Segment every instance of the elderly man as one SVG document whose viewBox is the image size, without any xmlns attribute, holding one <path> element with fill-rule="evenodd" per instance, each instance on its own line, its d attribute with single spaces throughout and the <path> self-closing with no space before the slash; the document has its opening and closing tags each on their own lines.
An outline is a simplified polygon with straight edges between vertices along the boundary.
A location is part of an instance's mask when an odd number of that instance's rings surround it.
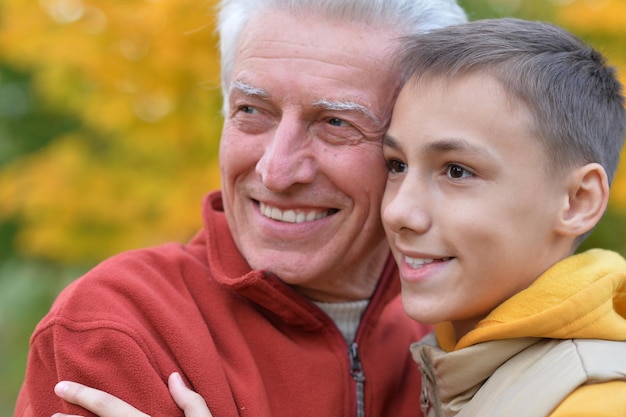
<svg viewBox="0 0 626 417">
<path fill-rule="evenodd" d="M 225 120 L 220 147 L 222 191 L 208 195 L 203 206 L 204 228 L 188 245 L 173 244 L 122 254 L 106 261 L 68 287 L 36 329 L 32 339 L 26 378 L 16 406 L 16 416 L 46 416 L 58 411 L 79 415 L 83 410 L 57 399 L 52 389 L 59 380 L 73 380 L 105 390 L 152 416 L 182 415 L 169 393 L 166 380 L 176 370 L 206 401 L 215 416 L 291 417 L 296 416 L 418 416 L 420 377 L 407 348 L 428 330 L 407 318 L 401 306 L 396 268 L 383 235 L 379 208 L 387 172 L 380 145 L 403 77 L 391 58 L 401 36 L 465 21 L 465 14 L 453 0 L 225 0 L 221 6 L 219 25 L 221 43 Z"/>
</svg>

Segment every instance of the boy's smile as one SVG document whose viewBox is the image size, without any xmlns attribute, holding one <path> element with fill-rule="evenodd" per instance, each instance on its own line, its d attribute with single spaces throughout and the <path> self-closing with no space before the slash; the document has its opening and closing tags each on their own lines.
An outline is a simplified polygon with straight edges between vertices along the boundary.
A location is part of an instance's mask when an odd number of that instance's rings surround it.
<svg viewBox="0 0 626 417">
<path fill-rule="evenodd" d="M 568 254 L 555 227 L 568 197 L 565 180 L 548 175 L 549 159 L 542 144 L 531 132 L 531 123 L 523 105 L 509 97 L 499 83 L 489 75 L 469 74 L 449 81 L 430 76 L 417 84 L 409 82 L 399 96 L 384 147 L 384 154 L 390 171 L 382 206 L 382 217 L 394 256 L 400 267 L 404 307 L 410 316 L 419 321 L 430 323 L 453 321 L 459 338 L 500 303 L 526 287 L 552 264 Z"/>
</svg>

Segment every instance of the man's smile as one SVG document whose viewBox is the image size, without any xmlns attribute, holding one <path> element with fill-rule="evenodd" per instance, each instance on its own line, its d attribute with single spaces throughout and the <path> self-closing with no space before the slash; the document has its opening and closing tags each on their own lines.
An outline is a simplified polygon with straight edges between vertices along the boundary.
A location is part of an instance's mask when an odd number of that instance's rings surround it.
<svg viewBox="0 0 626 417">
<path fill-rule="evenodd" d="M 277 207 L 266 204 L 262 202 L 259 202 L 259 208 L 262 215 L 271 219 L 283 222 L 292 223 L 299 223 L 308 222 L 321 219 L 337 212 L 339 210 L 333 209 L 327 209 L 323 210 L 319 209 L 289 209 L 283 210 Z"/>
</svg>

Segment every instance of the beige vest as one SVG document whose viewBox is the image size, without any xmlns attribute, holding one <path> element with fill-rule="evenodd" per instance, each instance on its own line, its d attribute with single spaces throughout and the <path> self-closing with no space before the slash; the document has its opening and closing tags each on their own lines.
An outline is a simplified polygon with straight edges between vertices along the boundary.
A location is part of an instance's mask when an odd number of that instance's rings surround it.
<svg viewBox="0 0 626 417">
<path fill-rule="evenodd" d="M 571 393 L 581 385 L 620 380 L 626 380 L 626 342 L 621 342 L 590 339 L 568 339 L 564 340 L 531 338 L 496 340 L 479 344 L 453 352 L 447 353 L 437 347 L 435 338 L 432 334 L 410 347 L 423 375 L 422 409 L 426 417 L 524 417 L 529 416 L 538 417 L 547 416 Z"/>
</svg>

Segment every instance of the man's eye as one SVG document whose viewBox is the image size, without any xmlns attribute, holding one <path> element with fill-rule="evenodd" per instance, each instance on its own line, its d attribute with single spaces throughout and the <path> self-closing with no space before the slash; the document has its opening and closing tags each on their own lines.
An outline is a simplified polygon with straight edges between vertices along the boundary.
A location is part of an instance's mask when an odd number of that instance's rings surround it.
<svg viewBox="0 0 626 417">
<path fill-rule="evenodd" d="M 406 164 L 400 161 L 396 160 L 388 160 L 387 163 L 388 169 L 390 173 L 402 173 L 406 172 L 407 168 Z"/>
<path fill-rule="evenodd" d="M 454 164 L 449 164 L 446 172 L 449 177 L 453 179 L 460 179 L 470 177 L 474 175 L 469 171 L 461 166 Z"/>
<path fill-rule="evenodd" d="M 257 112 L 256 108 L 252 106 L 245 105 L 240 107 L 240 111 L 244 113 L 251 114 L 253 114 Z"/>
<path fill-rule="evenodd" d="M 345 127 L 350 125 L 349 123 L 339 118 L 330 118 L 329 120 L 328 118 L 328 123 L 333 126 L 340 127 Z"/>
</svg>

